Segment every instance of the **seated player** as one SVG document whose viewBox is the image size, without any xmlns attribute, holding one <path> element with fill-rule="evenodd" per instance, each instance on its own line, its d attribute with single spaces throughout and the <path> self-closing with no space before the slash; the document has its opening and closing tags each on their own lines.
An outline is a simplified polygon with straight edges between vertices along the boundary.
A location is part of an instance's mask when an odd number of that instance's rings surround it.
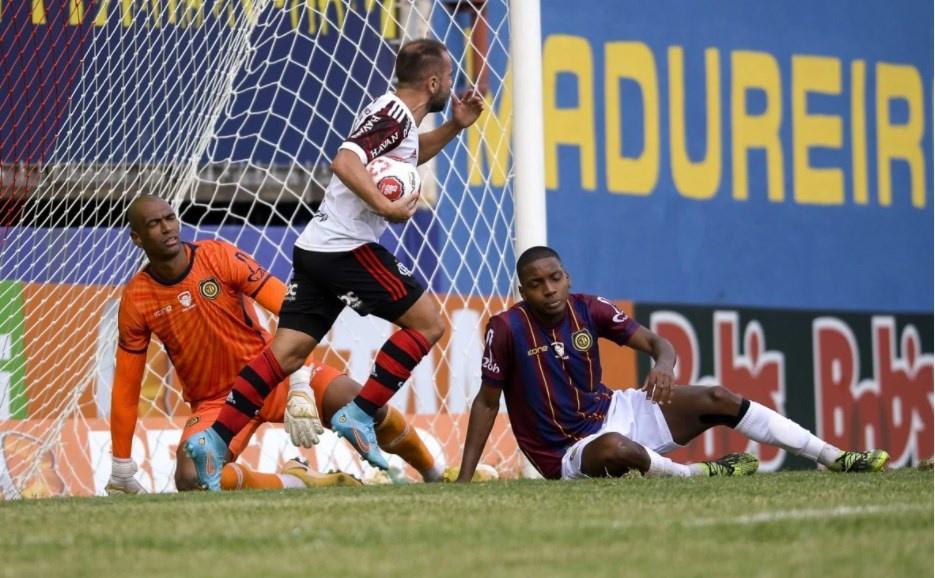
<svg viewBox="0 0 935 578">
<path fill-rule="evenodd" d="M 547 247 L 533 247 L 522 254 L 516 265 L 523 301 L 489 320 L 482 366 L 482 386 L 472 405 L 458 483 L 470 481 L 498 412 L 501 392 L 505 395 L 510 422 L 521 450 L 544 477 L 554 479 L 618 476 L 634 471 L 653 476 L 728 476 L 753 474 L 759 462 L 752 454 L 732 454 L 716 461 L 684 465 L 663 457 L 665 453 L 686 444 L 712 426 L 729 426 L 753 441 L 777 446 L 795 455 L 807 457 L 837 472 L 880 471 L 890 456 L 884 451 L 842 452 L 780 414 L 756 402 L 744 399 L 722 386 L 673 387 L 675 354 L 670 342 L 639 325 L 605 298 L 570 293 L 570 279 L 555 251 Z M 651 355 L 655 363 L 641 388 L 614 392 L 601 383 L 601 368 L 596 338 L 602 337 Z"/>
<path fill-rule="evenodd" d="M 267 347 L 271 335 L 258 323 L 250 298 L 277 315 L 287 288 L 237 247 L 221 241 L 181 242 L 180 224 L 173 209 L 160 198 L 145 196 L 136 199 L 126 211 L 133 242 L 143 249 L 150 263 L 132 278 L 123 291 L 119 313 L 119 343 L 112 400 L 111 429 L 114 461 L 107 493 L 139 493 L 143 489 L 133 477 L 138 468 L 130 456 L 147 350 L 152 333 L 161 340 L 180 380 L 184 399 L 191 405 L 192 415 L 184 429 L 177 454 L 176 486 L 181 491 L 199 488 L 193 463 L 182 449 L 184 441 L 212 424 L 232 391 L 232 385 L 241 367 Z M 306 395 L 292 395 L 287 408 L 288 380 L 277 385 L 230 447 L 229 463 L 245 448 L 255 430 L 264 422 L 284 423 L 294 443 L 310 448 L 323 431 L 316 408 L 321 407 L 327 424 L 332 414 L 355 397 L 362 386 L 326 364 L 302 368 L 290 377 Z M 223 489 L 300 487 L 326 485 L 355 485 L 359 483 L 344 473 L 321 475 L 310 470 L 303 462 L 289 461 L 280 474 L 262 474 L 232 462 L 222 468 Z M 428 480 L 437 480 L 442 474 L 416 432 L 398 411 L 389 407 L 378 416 L 378 441 L 382 449 L 399 454 Z"/>
</svg>

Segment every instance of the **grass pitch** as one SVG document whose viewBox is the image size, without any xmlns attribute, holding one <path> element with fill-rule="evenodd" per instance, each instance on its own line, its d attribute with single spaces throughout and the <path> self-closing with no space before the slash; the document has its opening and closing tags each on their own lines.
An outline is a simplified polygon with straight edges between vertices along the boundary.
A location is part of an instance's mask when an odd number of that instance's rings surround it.
<svg viewBox="0 0 935 578">
<path fill-rule="evenodd" d="M 900 470 L 877 475 L 837 475 L 815 472 L 793 472 L 734 479 L 654 479 L 598 480 L 566 483 L 519 481 L 462 486 L 430 485 L 330 489 L 318 491 L 256 492 L 0 502 L 0 576 L 181 577 L 346 576 L 466 577 L 491 576 L 795 576 L 933 576 L 933 475 L 930 471 Z"/>
</svg>

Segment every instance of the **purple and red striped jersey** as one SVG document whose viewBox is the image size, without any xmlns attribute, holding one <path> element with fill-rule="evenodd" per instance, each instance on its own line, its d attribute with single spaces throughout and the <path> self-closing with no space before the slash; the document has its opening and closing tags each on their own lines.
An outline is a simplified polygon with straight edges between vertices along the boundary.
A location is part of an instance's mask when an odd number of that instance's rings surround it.
<svg viewBox="0 0 935 578">
<path fill-rule="evenodd" d="M 511 425 L 520 448 L 544 477 L 554 479 L 561 478 L 561 459 L 566 449 L 580 439 L 600 430 L 609 407 L 613 391 L 603 384 L 597 337 L 604 337 L 623 346 L 637 330 L 640 325 L 605 298 L 582 294 L 570 294 L 563 320 L 554 326 L 547 326 L 537 320 L 524 301 L 490 319 L 487 327 L 482 368 L 483 383 L 503 389 Z"/>
</svg>

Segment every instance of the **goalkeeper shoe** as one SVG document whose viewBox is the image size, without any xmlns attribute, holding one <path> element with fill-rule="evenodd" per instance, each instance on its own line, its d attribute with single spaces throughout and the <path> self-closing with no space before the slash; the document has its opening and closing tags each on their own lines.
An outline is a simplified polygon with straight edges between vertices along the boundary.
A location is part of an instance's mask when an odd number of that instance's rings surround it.
<svg viewBox="0 0 935 578">
<path fill-rule="evenodd" d="M 749 453 L 732 453 L 714 461 L 701 463 L 704 474 L 711 477 L 727 477 L 751 475 L 755 473 L 758 469 L 759 463 L 757 457 Z"/>
<path fill-rule="evenodd" d="M 885 450 L 855 451 L 845 451 L 827 468 L 832 471 L 841 473 L 876 472 L 882 471 L 885 467 L 889 459 L 889 455 Z"/>
<path fill-rule="evenodd" d="M 184 451 L 194 462 L 199 485 L 205 490 L 214 491 L 220 491 L 221 471 L 225 463 L 228 449 L 220 435 L 211 427 L 190 437 L 184 444 Z"/>
<path fill-rule="evenodd" d="M 338 435 L 344 438 L 373 466 L 386 470 L 388 465 L 379 448 L 374 428 L 374 419 L 352 401 L 340 409 L 332 416 L 331 427 Z"/>
<path fill-rule="evenodd" d="M 283 466 L 282 474 L 294 476 L 300 480 L 309 488 L 334 487 L 350 487 L 363 485 L 362 482 L 351 475 L 340 471 L 335 471 L 324 473 L 320 473 L 313 470 L 305 460 L 297 457 L 290 460 Z"/>
</svg>

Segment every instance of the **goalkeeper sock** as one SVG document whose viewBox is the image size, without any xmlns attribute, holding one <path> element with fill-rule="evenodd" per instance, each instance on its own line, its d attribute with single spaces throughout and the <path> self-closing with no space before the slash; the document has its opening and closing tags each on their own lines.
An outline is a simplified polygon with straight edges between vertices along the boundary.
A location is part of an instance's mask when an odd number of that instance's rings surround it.
<svg viewBox="0 0 935 578">
<path fill-rule="evenodd" d="M 384 406 L 409 377 L 413 369 L 429 351 L 430 345 L 427 340 L 420 332 L 410 329 L 401 329 L 393 334 L 384 344 L 376 357 L 371 375 L 354 401 L 366 413 L 373 416 L 377 409 Z"/>
<path fill-rule="evenodd" d="M 257 472 L 239 464 L 233 463 L 224 465 L 222 470 L 221 487 L 224 491 L 250 489 L 277 489 L 306 488 L 305 483 L 297 477 L 286 474 L 274 474 Z"/>
<path fill-rule="evenodd" d="M 396 454 L 401 457 L 421 474 L 425 481 L 440 481 L 442 472 L 436 467 L 434 459 L 414 428 L 408 422 L 400 411 L 391 406 L 387 406 L 386 416 L 375 430 L 380 448 L 388 452 Z"/>
<path fill-rule="evenodd" d="M 779 447 L 795 455 L 800 455 L 827 466 L 831 465 L 841 452 L 838 448 L 828 444 L 798 424 L 776 412 L 756 402 L 750 402 L 748 410 L 734 429 L 748 438 L 759 443 L 764 443 Z"/>
<path fill-rule="evenodd" d="M 249 422 L 252 418 L 258 415 L 266 397 L 286 377 L 280 365 L 268 347 L 239 373 L 225 404 L 212 427 L 229 447 L 231 441 Z"/>
</svg>

